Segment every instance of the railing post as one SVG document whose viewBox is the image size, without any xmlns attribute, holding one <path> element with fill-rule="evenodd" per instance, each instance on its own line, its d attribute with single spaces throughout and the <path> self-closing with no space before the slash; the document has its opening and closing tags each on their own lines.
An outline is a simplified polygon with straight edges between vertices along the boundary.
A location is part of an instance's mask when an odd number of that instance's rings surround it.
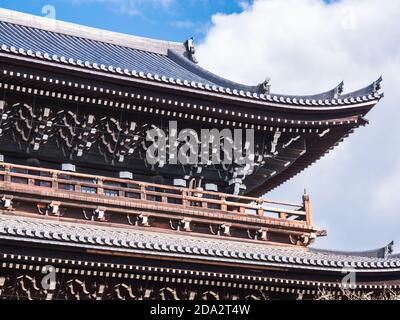
<svg viewBox="0 0 400 320">
<path fill-rule="evenodd" d="M 6 165 L 4 169 L 5 171 L 4 181 L 7 182 L 11 182 L 10 167 L 9 165 Z"/>
<path fill-rule="evenodd" d="M 54 189 L 58 189 L 58 177 L 57 173 L 53 172 L 52 175 L 52 188 Z"/>
<path fill-rule="evenodd" d="M 307 225 L 311 225 L 312 223 L 311 216 L 312 218 L 311 207 L 310 198 L 308 194 L 305 189 L 303 197 L 303 203 L 304 209 L 306 213 L 306 221 Z"/>
<path fill-rule="evenodd" d="M 257 211 L 257 215 L 260 216 L 264 216 L 264 213 L 263 202 L 264 201 L 260 200 L 258 201 L 257 202 L 257 203 L 259 207 Z"/>
<path fill-rule="evenodd" d="M 96 179 L 97 189 L 97 194 L 101 195 L 104 194 L 103 181 L 103 179 L 99 178 Z"/>
<path fill-rule="evenodd" d="M 187 194 L 186 190 L 182 189 L 181 188 L 182 201 L 182 205 L 186 208 L 188 204 L 187 195 Z"/>
<path fill-rule="evenodd" d="M 221 204 L 221 210 L 223 211 L 227 211 L 228 207 L 227 209 L 226 198 L 225 196 L 221 196 L 220 198 Z"/>
<path fill-rule="evenodd" d="M 147 200 L 146 197 L 146 186 L 144 185 L 140 185 L 140 189 L 141 191 L 140 196 L 141 200 Z"/>
</svg>

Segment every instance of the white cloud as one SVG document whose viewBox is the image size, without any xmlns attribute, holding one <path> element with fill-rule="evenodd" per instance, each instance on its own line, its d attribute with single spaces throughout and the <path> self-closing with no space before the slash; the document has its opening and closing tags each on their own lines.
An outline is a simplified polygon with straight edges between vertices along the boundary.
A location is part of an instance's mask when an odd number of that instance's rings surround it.
<svg viewBox="0 0 400 320">
<path fill-rule="evenodd" d="M 392 219 L 400 214 L 399 198 L 400 186 L 400 162 L 393 169 L 386 173 L 385 177 L 380 181 L 376 187 L 374 194 L 375 199 L 373 208 L 374 212 L 378 212 L 383 219 Z"/>
<path fill-rule="evenodd" d="M 316 225 L 327 228 L 330 236 L 325 239 L 319 239 L 317 246 L 348 249 L 365 249 L 385 243 L 393 239 L 400 245 L 400 212 L 399 208 L 400 178 L 400 137 L 399 130 L 400 108 L 398 104 L 400 100 L 400 0 L 345 0 L 327 4 L 321 0 L 256 0 L 252 5 L 245 7 L 243 13 L 227 15 L 221 14 L 213 16 L 213 22 L 204 41 L 198 48 L 198 56 L 201 64 L 216 73 L 237 81 L 252 84 L 260 83 L 267 76 L 272 77 L 272 91 L 287 94 L 317 93 L 331 88 L 344 79 L 347 91 L 365 86 L 383 74 L 385 97 L 381 102 L 367 117 L 372 123 L 366 127 L 359 129 L 336 150 L 268 196 L 298 201 L 303 188 L 307 187 L 312 197 Z"/>
<path fill-rule="evenodd" d="M 250 8 L 251 4 L 250 2 L 246 1 L 239 1 L 239 3 L 238 3 L 240 8 L 244 11 Z"/>
</svg>

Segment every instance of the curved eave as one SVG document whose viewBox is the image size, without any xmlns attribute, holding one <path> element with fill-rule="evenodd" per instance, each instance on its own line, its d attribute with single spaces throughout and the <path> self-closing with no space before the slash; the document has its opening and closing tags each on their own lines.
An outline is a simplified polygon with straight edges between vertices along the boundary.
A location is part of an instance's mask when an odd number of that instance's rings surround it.
<svg viewBox="0 0 400 320">
<path fill-rule="evenodd" d="M 283 106 L 277 107 L 275 111 L 270 112 L 273 108 L 265 105 L 259 106 L 258 110 L 247 103 L 240 102 L 236 105 L 244 109 L 236 111 L 232 110 L 233 102 L 223 104 L 219 99 L 219 107 L 215 107 L 215 100 L 206 99 L 195 96 L 191 93 L 183 97 L 170 90 L 162 91 L 163 88 L 151 89 L 147 86 L 143 92 L 136 90 L 139 86 L 127 86 L 124 79 L 117 81 L 99 82 L 95 81 L 86 74 L 77 74 L 74 70 L 70 70 L 71 77 L 66 77 L 65 72 L 61 73 L 54 67 L 45 66 L 52 71 L 44 74 L 44 69 L 20 68 L 15 65 L 15 60 L 2 62 L 0 52 L 0 78 L 6 87 L 13 91 L 30 92 L 34 90 L 40 90 L 39 95 L 58 97 L 67 96 L 62 99 L 86 101 L 91 104 L 110 105 L 120 106 L 128 109 L 132 106 L 146 104 L 151 108 L 147 112 L 151 112 L 153 106 L 168 110 L 184 111 L 183 116 L 189 113 L 203 116 L 207 114 L 207 119 L 214 122 L 235 121 L 241 126 L 246 125 L 259 130 L 269 130 L 268 126 L 272 126 L 276 129 L 287 127 L 298 132 L 313 132 L 328 128 L 346 126 L 350 124 L 362 124 L 367 121 L 362 117 L 369 111 L 373 104 L 369 104 L 365 106 L 352 109 L 346 109 L 344 113 L 337 111 L 333 112 L 311 111 L 295 112 L 292 116 L 288 111 L 294 111 Z"/>
<path fill-rule="evenodd" d="M 87 224 L 83 226 L 74 222 L 57 221 L 49 219 L 0 215 L 0 239 L 4 241 L 10 241 L 40 246 L 47 245 L 53 248 L 76 248 L 114 254 L 122 253 L 157 259 L 161 257 L 165 259 L 178 259 L 182 262 L 209 264 L 218 263 L 227 266 L 235 265 L 244 268 L 282 268 L 293 271 L 314 272 L 323 272 L 329 274 L 341 274 L 344 268 L 354 268 L 358 273 L 369 274 L 378 273 L 393 274 L 397 280 L 400 270 L 400 260 L 394 259 L 371 258 L 347 255 L 333 255 L 302 248 L 269 245 L 258 241 L 236 241 L 223 236 L 213 239 L 193 234 L 176 234 L 141 228 L 123 228 L 115 226 L 104 226 L 97 224 Z"/>
<path fill-rule="evenodd" d="M 253 94 L 228 89 L 220 87 L 198 84 L 139 73 L 133 73 L 129 71 L 111 67 L 106 70 L 96 68 L 92 65 L 88 63 L 83 63 L 79 65 L 75 63 L 56 61 L 51 57 L 44 54 L 37 56 L 31 56 L 25 52 L 21 53 L 17 48 L 13 50 L 3 45 L 0 50 L 0 57 L 4 57 L 8 62 L 13 61 L 33 67 L 35 66 L 41 68 L 46 66 L 50 68 L 57 68 L 81 73 L 87 76 L 91 75 L 106 80 L 119 80 L 124 82 L 161 90 L 173 90 L 178 94 L 187 95 L 188 93 L 220 101 L 231 102 L 243 105 L 263 108 L 268 107 L 276 110 L 313 112 L 317 111 L 327 113 L 338 111 L 348 111 L 365 108 L 371 109 L 384 95 L 377 92 L 366 95 L 355 97 L 333 99 L 329 101 L 305 100 L 280 96 L 265 95 L 253 93 Z"/>
</svg>

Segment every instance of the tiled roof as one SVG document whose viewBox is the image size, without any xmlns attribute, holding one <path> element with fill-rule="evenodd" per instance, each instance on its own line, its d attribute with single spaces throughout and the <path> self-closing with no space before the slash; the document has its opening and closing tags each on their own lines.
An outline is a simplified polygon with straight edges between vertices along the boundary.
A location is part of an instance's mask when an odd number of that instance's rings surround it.
<svg viewBox="0 0 400 320">
<path fill-rule="evenodd" d="M 313 249 L 287 247 L 267 244 L 257 242 L 249 243 L 220 238 L 212 238 L 180 234 L 174 234 L 151 231 L 147 229 L 106 227 L 100 226 L 57 221 L 48 221 L 41 219 L 13 216 L 0 215 L 0 239 L 4 239 L 37 243 L 45 243 L 63 246 L 71 246 L 85 248 L 93 248 L 124 252 L 141 253 L 151 255 L 165 256 L 214 261 L 219 261 L 270 266 L 284 266 L 290 268 L 315 269 L 330 271 L 337 271 L 345 268 L 349 268 L 366 272 L 382 271 L 389 272 L 400 272 L 400 259 L 393 256 L 382 258 L 324 251 Z"/>
<path fill-rule="evenodd" d="M 13 45 L 21 53 L 23 49 L 28 55 L 31 51 L 33 56 L 40 52 L 48 55 L 50 60 L 61 60 L 63 56 L 66 60 L 66 63 L 77 64 L 80 59 L 82 63 L 89 62 L 92 66 L 95 62 L 100 69 L 104 65 L 108 71 L 111 66 L 132 71 L 135 70 L 139 73 L 150 74 L 164 76 L 168 78 L 180 78 L 185 80 L 206 83 L 213 85 L 215 84 L 199 76 L 183 67 L 166 55 L 150 52 L 135 49 L 97 41 L 42 30 L 3 22 L 0 21 L 0 40 L 3 50 L 7 45 L 10 49 Z"/>
<path fill-rule="evenodd" d="M 341 96 L 343 82 L 331 90 L 317 95 L 299 96 L 263 93 L 259 85 L 253 86 L 243 85 L 220 77 L 200 67 L 191 61 L 183 44 L 160 41 L 112 33 L 106 31 L 79 26 L 57 21 L 52 23 L 49 19 L 35 17 L 11 11 L 0 9 L 0 52 L 22 56 L 37 60 L 42 60 L 64 65 L 79 67 L 87 70 L 92 69 L 100 72 L 111 73 L 183 87 L 258 100 L 272 103 L 293 105 L 301 107 L 314 106 L 338 107 L 379 100 L 383 95 L 378 92 L 380 79 L 363 89 Z"/>
</svg>

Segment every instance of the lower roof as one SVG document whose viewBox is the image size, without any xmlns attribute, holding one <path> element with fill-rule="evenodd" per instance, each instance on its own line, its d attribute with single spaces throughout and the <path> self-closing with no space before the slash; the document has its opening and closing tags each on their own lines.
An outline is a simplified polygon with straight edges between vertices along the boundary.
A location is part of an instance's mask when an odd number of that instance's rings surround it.
<svg viewBox="0 0 400 320">
<path fill-rule="evenodd" d="M 350 269 L 365 273 L 382 272 L 400 274 L 400 257 L 387 254 L 383 257 L 378 257 L 380 252 L 354 253 L 333 252 L 323 250 L 273 245 L 260 242 L 251 243 L 223 238 L 213 239 L 183 234 L 172 234 L 140 228 L 121 228 L 56 221 L 49 221 L 42 219 L 14 216 L 0 214 L 0 239 L 22 242 L 88 249 L 93 249 L 174 259 L 176 258 L 197 261 L 203 261 L 263 266 L 268 267 L 283 267 L 292 269 L 315 270 L 329 272 L 340 272 L 344 269 Z"/>
</svg>

